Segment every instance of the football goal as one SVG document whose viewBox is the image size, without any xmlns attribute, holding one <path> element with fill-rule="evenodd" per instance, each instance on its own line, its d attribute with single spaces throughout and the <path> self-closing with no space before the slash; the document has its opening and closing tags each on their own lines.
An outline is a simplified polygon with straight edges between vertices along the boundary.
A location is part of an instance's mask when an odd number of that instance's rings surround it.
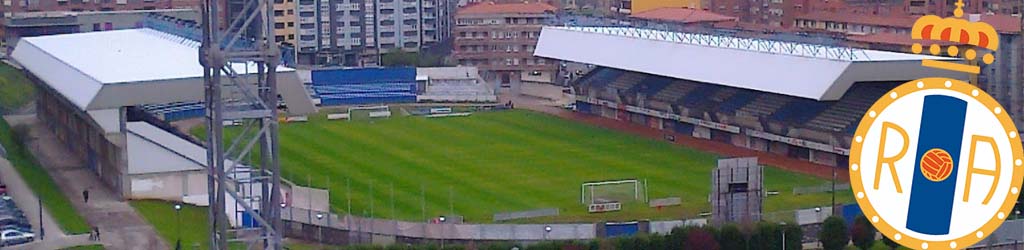
<svg viewBox="0 0 1024 250">
<path fill-rule="evenodd" d="M 348 116 L 349 120 L 363 120 L 375 118 L 387 118 L 391 116 L 391 112 L 389 107 L 384 105 L 379 106 L 356 106 L 348 108 Z"/>
<path fill-rule="evenodd" d="M 633 179 L 628 179 L 624 180 L 616 180 L 604 181 L 586 182 L 581 185 L 581 203 L 586 204 L 592 204 L 618 202 L 623 203 L 634 201 L 642 201 L 645 195 L 642 184 L 639 180 Z"/>
</svg>

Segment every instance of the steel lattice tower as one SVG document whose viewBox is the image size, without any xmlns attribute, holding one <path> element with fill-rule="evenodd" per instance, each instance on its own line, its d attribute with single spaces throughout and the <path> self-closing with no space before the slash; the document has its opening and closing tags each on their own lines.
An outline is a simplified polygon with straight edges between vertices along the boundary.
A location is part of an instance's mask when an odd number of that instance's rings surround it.
<svg viewBox="0 0 1024 250">
<path fill-rule="evenodd" d="M 281 198 L 279 173 L 277 108 L 278 102 L 276 72 L 280 59 L 280 53 L 273 41 L 273 4 L 268 0 L 204 0 L 202 11 L 202 44 L 200 50 L 200 62 L 204 68 L 204 84 L 207 125 L 208 189 L 209 199 L 210 249 L 225 250 L 242 246 L 247 249 L 282 249 L 280 211 Z M 223 129 L 225 121 L 243 123 L 241 132 L 227 142 Z M 231 9 L 231 18 L 222 21 L 219 8 Z M 231 227 L 231 219 L 243 226 Z M 252 155 L 252 151 L 258 151 L 259 155 Z"/>
</svg>

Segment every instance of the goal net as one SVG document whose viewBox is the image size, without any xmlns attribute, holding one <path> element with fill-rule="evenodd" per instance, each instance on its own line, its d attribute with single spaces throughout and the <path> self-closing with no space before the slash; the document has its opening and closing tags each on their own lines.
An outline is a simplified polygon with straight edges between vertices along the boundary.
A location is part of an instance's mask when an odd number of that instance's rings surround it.
<svg viewBox="0 0 1024 250">
<path fill-rule="evenodd" d="M 586 182 L 581 185 L 581 203 L 586 204 L 593 204 L 615 202 L 626 203 L 636 201 L 642 201 L 644 193 L 640 181 L 632 178 L 627 180 L 600 181 L 592 182 Z"/>
<path fill-rule="evenodd" d="M 349 119 L 352 120 L 364 120 L 378 118 L 387 118 L 391 116 L 391 111 L 389 107 L 381 105 L 383 106 L 361 106 L 351 107 L 348 109 Z"/>
</svg>

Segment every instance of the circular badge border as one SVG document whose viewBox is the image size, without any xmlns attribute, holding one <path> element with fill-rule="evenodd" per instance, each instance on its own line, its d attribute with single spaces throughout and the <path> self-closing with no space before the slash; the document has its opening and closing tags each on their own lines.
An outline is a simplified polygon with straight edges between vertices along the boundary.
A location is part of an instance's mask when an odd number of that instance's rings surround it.
<svg viewBox="0 0 1024 250">
<path fill-rule="evenodd" d="M 1021 163 L 1024 158 L 1024 151 L 1016 126 L 1003 107 L 988 94 L 984 91 L 972 85 L 955 79 L 939 78 L 923 78 L 904 83 L 892 90 L 875 102 L 861 120 L 851 143 L 849 167 L 851 186 L 855 199 L 862 209 L 864 214 L 882 234 L 900 244 L 916 249 L 927 249 L 931 246 L 941 249 L 949 248 L 953 249 L 969 247 L 982 240 L 998 228 L 1011 212 L 1014 202 L 1019 194 L 1024 175 L 1024 168 Z M 881 111 L 900 98 L 915 92 L 932 89 L 939 89 L 955 91 L 971 97 L 980 102 L 997 117 L 1010 139 L 1010 145 L 1012 152 L 1013 173 L 1010 185 L 1011 189 L 996 216 L 994 216 L 973 234 L 969 234 L 953 240 L 941 241 L 928 241 L 915 238 L 899 232 L 879 216 L 864 194 L 860 173 L 859 163 L 863 137 L 868 131 Z M 1001 112 L 996 112 L 997 107 Z"/>
</svg>

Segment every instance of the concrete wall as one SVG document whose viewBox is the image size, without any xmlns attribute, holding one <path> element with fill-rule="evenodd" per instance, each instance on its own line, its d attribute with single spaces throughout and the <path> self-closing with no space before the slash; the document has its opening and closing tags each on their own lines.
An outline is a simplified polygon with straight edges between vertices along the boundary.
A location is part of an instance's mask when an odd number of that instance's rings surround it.
<svg viewBox="0 0 1024 250">
<path fill-rule="evenodd" d="M 562 93 L 562 91 L 565 87 L 549 84 L 524 81 L 520 83 L 520 94 L 552 100 L 560 104 L 566 104 L 575 100 L 571 95 Z"/>
<path fill-rule="evenodd" d="M 168 173 L 143 174 L 133 175 L 130 176 L 131 186 L 131 195 L 127 198 L 134 199 L 156 199 L 172 201 L 183 201 L 183 197 L 194 195 L 205 195 L 207 192 L 207 182 L 205 170 Z"/>
<path fill-rule="evenodd" d="M 90 117 L 53 90 L 40 83 L 37 78 L 31 77 L 38 87 L 37 110 L 37 115 L 40 121 L 51 129 L 58 139 L 63 142 L 72 154 L 85 162 L 87 167 L 100 177 L 102 181 L 123 198 L 130 195 L 130 183 L 127 174 L 126 136 L 122 133 L 105 133 L 103 128 L 94 121 Z M 122 111 L 121 119 L 125 118 Z"/>
</svg>

